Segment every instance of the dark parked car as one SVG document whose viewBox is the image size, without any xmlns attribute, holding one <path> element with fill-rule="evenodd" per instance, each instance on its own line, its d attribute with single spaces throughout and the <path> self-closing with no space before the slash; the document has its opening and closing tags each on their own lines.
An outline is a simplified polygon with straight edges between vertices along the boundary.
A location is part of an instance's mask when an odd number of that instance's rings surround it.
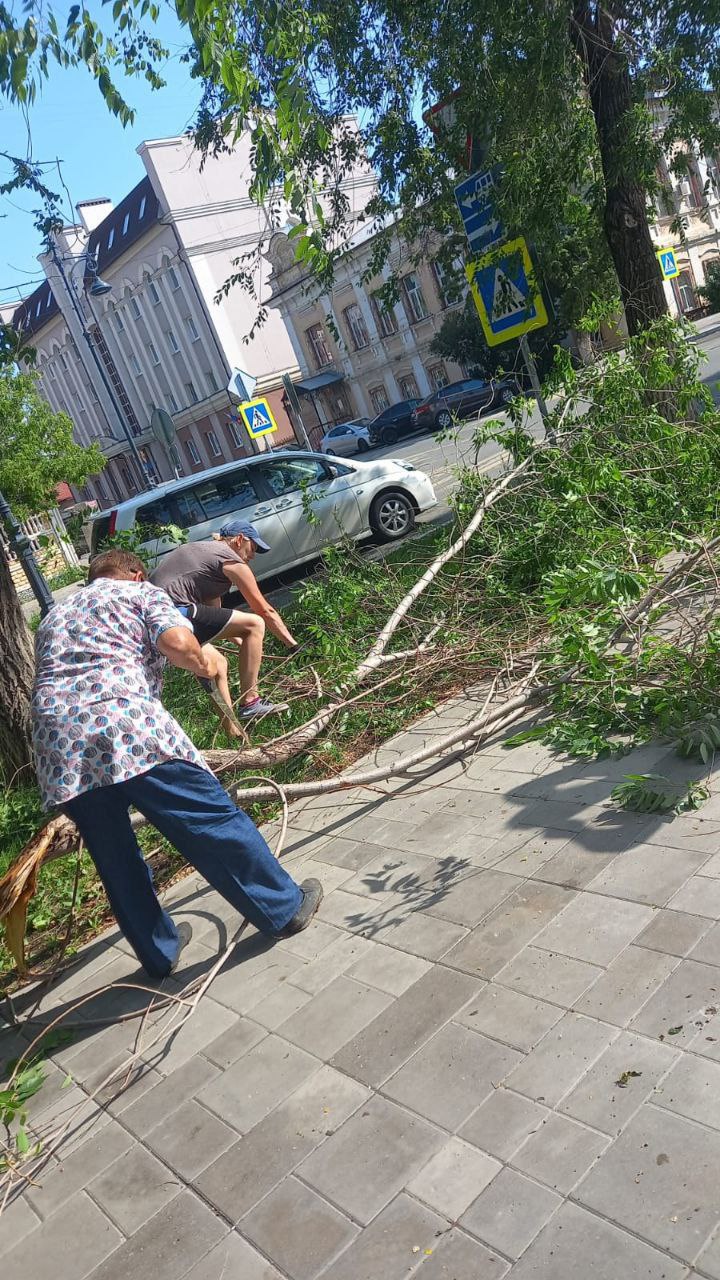
<svg viewBox="0 0 720 1280">
<path fill-rule="evenodd" d="M 519 383 L 513 378 L 506 377 L 489 381 L 478 379 L 466 379 L 448 384 L 420 402 L 413 411 L 412 418 L 415 429 L 448 429 L 454 420 L 467 418 L 479 413 L 505 405 L 519 392 Z"/>
<path fill-rule="evenodd" d="M 418 399 L 408 399 L 396 403 L 386 408 L 369 423 L 369 432 L 371 441 L 376 444 L 392 445 L 402 436 L 419 429 L 412 421 L 412 412 L 419 403 Z"/>
</svg>

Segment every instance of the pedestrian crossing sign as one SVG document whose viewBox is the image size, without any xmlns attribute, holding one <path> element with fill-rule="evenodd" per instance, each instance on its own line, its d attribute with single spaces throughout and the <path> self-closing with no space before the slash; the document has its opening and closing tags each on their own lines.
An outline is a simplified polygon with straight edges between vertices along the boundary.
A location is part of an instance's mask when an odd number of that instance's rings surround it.
<svg viewBox="0 0 720 1280">
<path fill-rule="evenodd" d="M 680 268 L 677 262 L 675 249 L 666 249 L 657 250 L 657 256 L 659 261 L 662 274 L 664 279 L 673 279 L 680 275 Z"/>
<path fill-rule="evenodd" d="M 524 238 L 520 237 L 466 266 L 466 273 L 486 340 L 491 347 L 521 336 L 529 331 L 545 326 L 548 322 L 547 312 L 537 284 L 529 249 Z"/>
<path fill-rule="evenodd" d="M 277 431 L 277 426 L 267 400 L 263 399 L 258 399 L 239 404 L 239 410 L 242 416 L 249 435 L 253 438 L 261 437 Z"/>
</svg>

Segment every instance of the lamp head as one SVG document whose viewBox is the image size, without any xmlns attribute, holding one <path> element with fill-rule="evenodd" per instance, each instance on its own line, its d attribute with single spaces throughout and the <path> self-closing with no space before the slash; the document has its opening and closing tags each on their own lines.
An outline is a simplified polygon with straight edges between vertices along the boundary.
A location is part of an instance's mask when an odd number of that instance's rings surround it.
<svg viewBox="0 0 720 1280">
<path fill-rule="evenodd" d="M 99 276 L 95 276 L 90 287 L 89 292 L 92 297 L 101 297 L 112 291 L 113 285 L 102 280 Z"/>
</svg>

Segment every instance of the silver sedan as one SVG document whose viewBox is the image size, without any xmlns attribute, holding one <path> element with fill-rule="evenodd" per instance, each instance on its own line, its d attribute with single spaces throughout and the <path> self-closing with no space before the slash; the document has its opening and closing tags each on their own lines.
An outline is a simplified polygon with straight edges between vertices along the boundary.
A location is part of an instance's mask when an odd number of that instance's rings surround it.
<svg viewBox="0 0 720 1280">
<path fill-rule="evenodd" d="M 364 419 L 357 419 L 343 423 L 331 428 L 322 439 L 320 443 L 321 452 L 331 456 L 349 456 L 356 453 L 364 453 L 372 447 L 368 426 L 368 421 Z"/>
</svg>

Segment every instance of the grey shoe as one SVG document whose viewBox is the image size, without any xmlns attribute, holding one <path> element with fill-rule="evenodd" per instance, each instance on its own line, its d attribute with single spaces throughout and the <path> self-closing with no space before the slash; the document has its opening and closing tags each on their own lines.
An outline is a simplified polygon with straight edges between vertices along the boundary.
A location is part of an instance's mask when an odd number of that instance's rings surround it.
<svg viewBox="0 0 720 1280">
<path fill-rule="evenodd" d="M 314 878 L 310 878 L 299 885 L 303 892 L 303 899 L 299 908 L 295 915 L 281 932 L 274 936 L 279 939 L 288 938 L 302 931 L 308 927 L 321 904 L 324 894 L 323 888 L 320 882 Z"/>
<path fill-rule="evenodd" d="M 193 933 L 192 925 L 188 922 L 181 922 L 177 927 L 179 942 L 178 952 L 174 962 L 171 966 L 170 973 L 172 973 L 177 969 L 182 952 L 191 940 Z"/>
<path fill-rule="evenodd" d="M 236 713 L 239 720 L 248 720 L 254 718 L 287 711 L 288 707 L 288 703 L 273 703 L 259 698 L 252 703 L 239 707 Z"/>
</svg>

